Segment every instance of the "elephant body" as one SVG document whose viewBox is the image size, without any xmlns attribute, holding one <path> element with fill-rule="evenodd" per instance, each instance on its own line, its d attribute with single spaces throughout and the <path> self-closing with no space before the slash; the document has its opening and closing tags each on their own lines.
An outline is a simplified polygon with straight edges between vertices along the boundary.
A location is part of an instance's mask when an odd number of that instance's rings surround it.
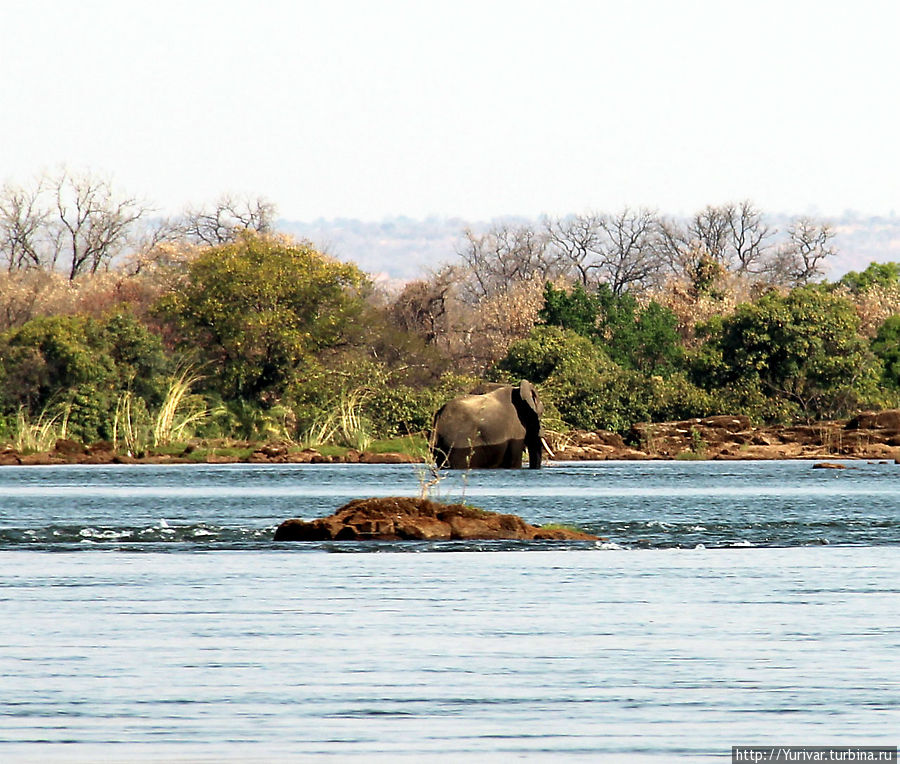
<svg viewBox="0 0 900 764">
<path fill-rule="evenodd" d="M 528 449 L 530 469 L 541 467 L 542 451 L 540 420 L 543 406 L 534 387 L 524 379 L 519 386 L 500 386 L 484 394 L 463 395 L 450 401 L 436 413 L 431 441 L 433 455 L 438 466 L 452 469 L 507 468 L 521 468 L 524 451 Z"/>
</svg>

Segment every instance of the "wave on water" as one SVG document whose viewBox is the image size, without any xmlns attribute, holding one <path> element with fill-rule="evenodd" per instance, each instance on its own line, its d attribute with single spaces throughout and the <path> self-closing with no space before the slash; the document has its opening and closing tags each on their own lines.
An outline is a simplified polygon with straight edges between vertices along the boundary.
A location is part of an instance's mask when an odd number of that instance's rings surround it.
<svg viewBox="0 0 900 764">
<path fill-rule="evenodd" d="M 261 528 L 248 528 L 220 526 L 204 523 L 181 525 L 170 524 L 164 519 L 152 525 L 143 527 L 113 527 L 70 525 L 51 525 L 39 528 L 0 528 L 0 548 L 23 548 L 71 547 L 72 545 L 125 547 L 130 546 L 155 546 L 174 544 L 198 546 L 238 546 L 263 542 L 271 543 L 276 526 Z"/>
<path fill-rule="evenodd" d="M 206 523 L 176 524 L 162 519 L 144 527 L 56 524 L 35 528 L 0 527 L 0 549 L 64 550 L 105 548 L 138 551 L 157 551 L 266 548 L 336 551 L 475 551 L 558 548 L 611 550 L 669 548 L 787 547 L 834 544 L 843 545 L 871 545 L 900 544 L 900 522 L 886 521 L 857 522 L 832 520 L 817 522 L 776 521 L 745 523 L 731 521 L 713 522 L 645 520 L 586 523 L 583 530 L 601 537 L 599 542 L 452 541 L 274 542 L 275 525 L 263 527 L 237 527 Z"/>
</svg>

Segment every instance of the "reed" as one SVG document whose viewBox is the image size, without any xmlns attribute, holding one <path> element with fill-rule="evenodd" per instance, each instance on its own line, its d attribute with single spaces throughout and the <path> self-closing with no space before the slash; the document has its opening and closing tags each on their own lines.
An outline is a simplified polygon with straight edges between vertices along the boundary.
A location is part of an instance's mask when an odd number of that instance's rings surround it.
<svg viewBox="0 0 900 764">
<path fill-rule="evenodd" d="M 30 422 L 23 407 L 18 410 L 13 438 L 13 444 L 18 452 L 39 452 L 51 450 L 58 439 L 65 439 L 68 435 L 68 424 L 71 408 L 68 404 L 51 416 L 47 408 L 43 410 L 35 422 Z"/>
<path fill-rule="evenodd" d="M 140 416 L 136 408 L 134 395 L 131 391 L 127 391 L 117 398 L 116 410 L 113 421 L 113 429 L 112 436 L 114 448 L 119 451 L 120 441 L 127 453 L 131 455 L 145 451 L 149 441 L 149 422 L 144 408 L 144 416 Z"/>
<path fill-rule="evenodd" d="M 374 440 L 371 424 L 363 412 L 365 402 L 371 397 L 372 391 L 367 388 L 361 387 L 348 391 L 344 391 L 329 411 L 324 412 L 305 432 L 299 442 L 305 448 L 312 448 L 327 445 L 339 445 L 365 452 Z"/>
<path fill-rule="evenodd" d="M 201 376 L 194 374 L 189 367 L 172 381 L 156 417 L 152 432 L 153 445 L 157 446 L 170 443 L 174 440 L 181 440 L 186 436 L 190 427 L 203 421 L 209 413 L 206 408 L 189 407 L 185 410 L 192 386 L 201 380 Z"/>
</svg>

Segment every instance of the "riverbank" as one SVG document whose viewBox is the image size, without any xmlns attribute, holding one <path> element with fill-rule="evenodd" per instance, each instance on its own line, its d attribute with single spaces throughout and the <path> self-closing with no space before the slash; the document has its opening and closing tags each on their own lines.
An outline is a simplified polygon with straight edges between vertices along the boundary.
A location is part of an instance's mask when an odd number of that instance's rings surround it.
<svg viewBox="0 0 900 764">
<path fill-rule="evenodd" d="M 635 424 L 626 435 L 602 430 L 549 434 L 554 461 L 587 461 L 676 459 L 743 460 L 802 459 L 871 459 L 900 461 L 900 409 L 861 414 L 849 420 L 824 421 L 808 425 L 753 426 L 747 416 L 717 416 L 672 422 Z M 60 439 L 48 451 L 21 452 L 10 446 L 0 447 L 0 465 L 108 464 L 273 463 L 323 464 L 334 463 L 386 464 L 425 463 L 427 448 L 425 437 L 415 436 L 374 443 L 366 450 L 337 447 L 304 448 L 290 443 L 256 443 L 237 441 L 199 441 L 132 454 L 105 441 L 86 446 L 71 440 Z"/>
</svg>

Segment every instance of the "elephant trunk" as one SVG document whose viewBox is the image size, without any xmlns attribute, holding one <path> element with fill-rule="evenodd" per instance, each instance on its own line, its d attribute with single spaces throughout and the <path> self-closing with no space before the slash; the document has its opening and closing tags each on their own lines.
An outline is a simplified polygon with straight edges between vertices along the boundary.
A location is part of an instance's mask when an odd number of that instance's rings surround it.
<svg viewBox="0 0 900 764">
<path fill-rule="evenodd" d="M 529 460 L 529 469 L 540 469 L 542 462 L 542 453 L 543 447 L 542 440 L 539 434 L 527 437 L 526 446 L 528 450 Z"/>
</svg>

